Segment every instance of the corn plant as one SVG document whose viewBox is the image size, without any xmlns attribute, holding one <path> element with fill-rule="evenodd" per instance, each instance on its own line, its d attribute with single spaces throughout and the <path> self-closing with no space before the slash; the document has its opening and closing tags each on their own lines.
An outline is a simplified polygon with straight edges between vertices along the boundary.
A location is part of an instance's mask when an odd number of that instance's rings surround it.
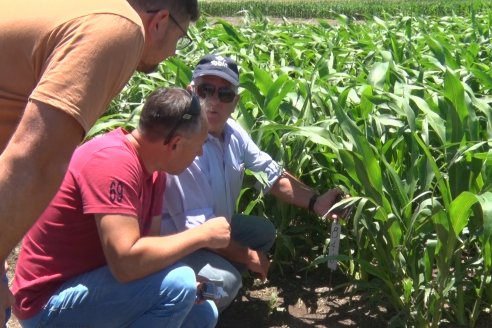
<svg viewBox="0 0 492 328">
<path fill-rule="evenodd" d="M 235 16 L 238 12 L 246 10 L 264 15 L 281 17 L 322 18 L 331 18 L 335 17 L 337 13 L 357 17 L 364 17 L 371 16 L 385 12 L 391 15 L 401 13 L 413 15 L 418 14 L 448 15 L 454 13 L 462 13 L 468 11 L 471 5 L 477 8 L 490 7 L 489 3 L 482 1 L 440 0 L 368 0 L 364 1 L 354 0 L 326 0 L 318 1 L 310 0 L 304 1 L 282 0 L 270 0 L 266 1 L 252 0 L 235 1 L 213 0 L 207 0 L 200 2 L 201 11 L 216 16 Z"/>
<path fill-rule="evenodd" d="M 491 11 L 473 9 L 466 14 L 434 17 L 402 15 L 372 17 L 361 23 L 345 15 L 336 15 L 337 25 L 321 20 L 316 24 L 284 23 L 274 24 L 259 13 L 245 13 L 240 27 L 223 20 L 202 19 L 191 29 L 194 47 L 162 64 L 157 72 L 149 76 L 136 75 L 93 130 L 91 136 L 116 126 L 134 127 L 144 98 L 154 87 L 171 85 L 186 86 L 191 76 L 191 69 L 203 54 L 214 52 L 233 57 L 241 66 L 241 100 L 234 116 L 258 144 L 288 170 L 322 192 L 337 185 L 348 191 L 352 197 L 349 201 L 355 208 L 354 217 L 344 222 L 339 260 L 341 269 L 356 286 L 385 301 L 393 310 L 392 326 L 438 327 L 444 319 L 473 327 L 482 310 L 492 306 L 492 143 L 492 80 Z M 242 190 L 238 210 L 268 216 L 277 227 L 278 235 L 274 251 L 274 267 L 280 270 L 294 261 L 296 268 L 322 264 L 330 259 L 325 252 L 329 224 L 306 212 L 255 193 L 249 186 Z"/>
</svg>

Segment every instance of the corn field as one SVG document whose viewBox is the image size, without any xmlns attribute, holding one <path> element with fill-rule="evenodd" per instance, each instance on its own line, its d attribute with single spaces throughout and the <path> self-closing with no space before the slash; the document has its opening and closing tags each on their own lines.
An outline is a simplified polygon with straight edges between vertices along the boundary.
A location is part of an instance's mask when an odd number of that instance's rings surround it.
<svg viewBox="0 0 492 328">
<path fill-rule="evenodd" d="M 286 0 L 241 0 L 237 1 L 215 0 L 205 0 L 200 2 L 201 11 L 206 15 L 210 14 L 214 16 L 235 16 L 239 13 L 245 10 L 253 13 L 259 13 L 263 15 L 294 18 L 322 18 L 326 19 L 336 17 L 337 14 L 343 14 L 353 17 L 366 17 L 383 13 L 389 14 L 426 15 L 438 15 L 461 14 L 468 12 L 473 5 L 475 9 L 491 8 L 491 1 L 469 0 L 367 0 L 363 1 L 357 0 L 306 0 L 302 1 Z"/>
<path fill-rule="evenodd" d="M 492 301 L 492 63 L 492 10 L 469 11 L 462 15 L 437 16 L 383 15 L 358 21 L 344 15 L 335 16 L 337 24 L 321 20 L 316 24 L 274 23 L 259 14 L 243 13 L 241 24 L 233 25 L 223 20 L 200 19 L 191 29 L 194 46 L 162 64 L 158 72 L 148 75 L 136 74 L 106 114 L 89 133 L 88 138 L 118 126 L 135 127 L 144 97 L 156 87 L 174 85 L 185 86 L 190 82 L 192 68 L 203 54 L 213 52 L 233 57 L 240 64 L 240 103 L 234 117 L 246 128 L 257 143 L 288 170 L 321 192 L 338 185 L 352 196 L 349 201 L 355 209 L 351 218 L 342 222 L 339 268 L 353 284 L 393 310 L 392 327 L 437 327 L 445 320 L 473 327 L 480 314 L 491 309 Z M 275 268 L 279 273 L 287 264 L 305 270 L 328 262 L 329 223 L 306 212 L 258 194 L 249 184 L 243 189 L 238 205 L 238 211 L 263 215 L 275 222 L 278 232 L 274 253 Z"/>
</svg>

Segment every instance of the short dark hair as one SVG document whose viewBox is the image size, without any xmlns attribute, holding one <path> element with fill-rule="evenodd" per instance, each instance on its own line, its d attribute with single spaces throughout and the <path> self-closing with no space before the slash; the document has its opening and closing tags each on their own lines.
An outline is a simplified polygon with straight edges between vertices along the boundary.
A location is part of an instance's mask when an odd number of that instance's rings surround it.
<svg viewBox="0 0 492 328">
<path fill-rule="evenodd" d="M 134 8 L 137 7 L 144 11 L 153 10 L 158 10 L 165 9 L 169 10 L 172 14 L 181 17 L 186 16 L 190 18 L 190 21 L 194 22 L 198 20 L 200 14 L 197 0 L 127 0 Z"/>
<path fill-rule="evenodd" d="M 193 134 L 200 130 L 203 123 L 203 110 L 199 110 L 197 115 L 193 116 L 187 120 L 182 120 L 183 116 L 189 109 L 192 104 L 192 94 L 187 90 L 180 88 L 160 88 L 155 90 L 148 96 L 141 112 L 138 128 L 141 133 L 150 140 L 155 141 L 166 139 L 173 128 L 179 123 L 176 134 Z"/>
</svg>

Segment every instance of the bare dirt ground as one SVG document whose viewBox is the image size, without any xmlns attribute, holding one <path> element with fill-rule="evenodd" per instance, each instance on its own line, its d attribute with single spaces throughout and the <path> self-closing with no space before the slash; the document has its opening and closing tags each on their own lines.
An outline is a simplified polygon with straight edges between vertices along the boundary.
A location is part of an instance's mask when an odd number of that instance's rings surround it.
<svg viewBox="0 0 492 328">
<path fill-rule="evenodd" d="M 293 273 L 280 278 L 273 277 L 271 281 L 263 284 L 258 281 L 246 280 L 242 293 L 220 316 L 218 328 L 305 328 L 309 327 L 322 328 L 335 328 L 358 327 L 362 328 L 403 327 L 413 327 L 404 323 L 390 325 L 390 320 L 396 314 L 389 306 L 385 306 L 384 301 L 365 293 L 357 293 L 351 284 L 346 283 L 345 278 L 339 274 L 335 273 L 330 283 L 329 269 L 321 269 L 303 276 Z M 475 327 L 480 328 L 492 327 L 492 314 L 482 313 Z M 451 323 L 443 323 L 440 328 L 462 328 L 466 327 Z M 340 286 L 335 289 L 331 286 Z"/>
<path fill-rule="evenodd" d="M 365 296 L 354 292 L 350 285 L 344 285 L 344 278 L 335 272 L 330 283 L 330 273 L 326 268 L 305 274 L 290 273 L 282 277 L 273 277 L 266 283 L 262 283 L 257 280 L 246 280 L 242 293 L 229 308 L 222 313 L 217 327 L 221 328 L 280 327 L 298 328 L 313 327 L 320 328 L 329 327 L 333 328 L 344 327 L 387 327 L 391 316 L 386 307 L 380 304 L 376 304 Z M 333 286 L 341 286 L 345 287 L 333 289 Z"/>
</svg>

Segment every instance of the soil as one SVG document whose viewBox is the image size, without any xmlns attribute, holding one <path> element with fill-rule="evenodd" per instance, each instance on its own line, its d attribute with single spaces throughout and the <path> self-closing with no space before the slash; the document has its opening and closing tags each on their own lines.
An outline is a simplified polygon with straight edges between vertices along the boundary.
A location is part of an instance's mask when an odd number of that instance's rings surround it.
<svg viewBox="0 0 492 328">
<path fill-rule="evenodd" d="M 319 328 L 328 327 L 332 328 L 343 327 L 387 327 L 392 316 L 385 306 L 375 304 L 362 294 L 355 293 L 353 287 L 345 282 L 343 277 L 336 272 L 332 274 L 328 269 L 320 269 L 303 275 L 289 273 L 282 277 L 272 277 L 270 281 L 263 283 L 258 280 L 245 280 L 245 287 L 230 307 L 223 312 L 220 317 L 218 328 L 245 328 L 282 327 L 297 328 L 314 327 Z"/>
<path fill-rule="evenodd" d="M 346 282 L 344 277 L 339 273 L 333 273 L 332 280 L 328 269 L 320 269 L 303 276 L 296 274 L 289 274 L 283 277 L 274 278 L 266 283 L 262 283 L 257 280 L 246 282 L 241 294 L 235 300 L 220 316 L 218 328 L 305 328 L 309 327 L 326 328 L 359 327 L 363 328 L 386 327 L 407 327 L 405 323 L 391 325 L 390 321 L 396 314 L 389 306 L 385 306 L 382 300 L 367 293 L 356 292 L 355 287 Z M 480 328 L 491 328 L 492 313 L 482 313 L 475 327 Z M 440 328 L 465 328 L 464 327 L 450 322 L 441 324 Z"/>
</svg>

